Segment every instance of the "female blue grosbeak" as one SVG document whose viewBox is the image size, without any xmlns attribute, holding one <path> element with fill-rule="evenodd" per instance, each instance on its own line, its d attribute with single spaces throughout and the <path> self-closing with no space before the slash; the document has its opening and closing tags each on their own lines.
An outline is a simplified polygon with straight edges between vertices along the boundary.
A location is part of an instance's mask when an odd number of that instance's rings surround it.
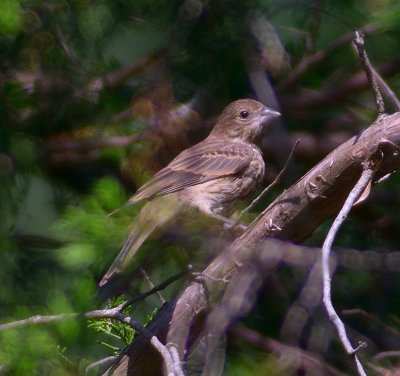
<svg viewBox="0 0 400 376">
<path fill-rule="evenodd" d="M 246 198 L 261 181 L 264 175 L 265 166 L 260 149 L 255 143 L 264 125 L 270 123 L 281 114 L 268 108 L 258 101 L 250 99 L 240 99 L 228 105 L 223 111 L 213 129 L 206 139 L 180 153 L 173 161 L 157 173 L 130 198 L 129 204 L 134 204 L 142 200 L 149 200 L 140 212 L 132 226 L 128 239 L 117 257 L 98 285 L 103 286 L 115 275 L 124 269 L 145 240 L 155 229 L 171 220 L 179 213 L 188 208 L 193 207 L 208 215 L 228 223 L 233 222 L 221 214 L 230 209 L 236 200 Z"/>
</svg>

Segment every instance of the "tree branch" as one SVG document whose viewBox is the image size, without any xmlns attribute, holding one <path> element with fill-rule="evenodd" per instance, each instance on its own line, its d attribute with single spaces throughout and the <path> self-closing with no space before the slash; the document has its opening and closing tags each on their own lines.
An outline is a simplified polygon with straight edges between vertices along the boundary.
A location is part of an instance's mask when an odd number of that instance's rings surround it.
<svg viewBox="0 0 400 376">
<path fill-rule="evenodd" d="M 284 259 L 285 255 L 292 255 L 298 261 L 299 253 L 286 251 L 280 242 L 261 243 L 265 238 L 273 237 L 293 241 L 302 241 L 326 219 L 339 211 L 348 195 L 358 180 L 363 170 L 362 165 L 365 160 L 378 160 L 379 162 L 372 180 L 376 181 L 381 177 L 400 168 L 400 112 L 389 116 L 385 115 L 375 122 L 371 126 L 341 145 L 290 188 L 284 192 L 268 206 L 259 220 L 251 225 L 245 232 L 212 261 L 202 274 L 203 278 L 197 278 L 186 288 L 177 301 L 167 306 L 167 310 L 151 323 L 158 329 L 151 333 L 162 341 L 165 334 L 167 346 L 175 347 L 181 363 L 190 353 L 190 343 L 195 343 L 195 338 L 189 339 L 189 334 L 196 337 L 200 333 L 193 332 L 195 327 L 202 327 L 203 313 L 217 302 L 221 302 L 221 296 L 238 285 L 237 275 L 250 275 L 255 279 L 251 289 L 244 288 L 240 301 L 249 307 L 251 302 L 246 295 L 249 290 L 254 297 L 259 285 L 259 280 L 265 276 L 265 271 L 277 266 Z M 156 357 L 146 346 L 146 339 L 139 336 L 119 359 L 113 369 L 116 375 L 135 375 L 142 371 L 135 366 L 137 359 Z M 245 312 L 239 308 L 233 315 L 223 317 L 228 321 L 220 324 L 225 328 L 233 320 Z M 141 373 L 143 375 L 151 375 L 159 371 L 159 360 L 150 362 L 152 367 L 150 371 Z M 247 273 L 250 269 L 256 271 L 256 276 Z"/>
<path fill-rule="evenodd" d="M 319 374 L 328 376 L 344 376 L 347 375 L 323 362 L 317 355 L 294 346 L 290 346 L 267 337 L 262 336 L 261 334 L 242 325 L 236 324 L 230 329 L 229 333 L 235 336 L 242 342 L 243 341 L 260 349 L 275 354 L 279 357 L 292 353 L 297 360 L 295 363 L 299 363 L 298 359 L 300 358 L 300 364 L 295 371 L 302 371 L 306 373 L 309 369 L 310 374 Z"/>
<path fill-rule="evenodd" d="M 331 247 L 337 232 L 353 206 L 372 179 L 373 175 L 373 170 L 368 165 L 364 170 L 359 180 L 350 193 L 329 231 L 322 248 L 322 263 L 323 285 L 323 301 L 329 317 L 335 326 L 337 330 L 342 343 L 349 355 L 353 355 L 356 363 L 359 375 L 364 376 L 366 374 L 360 362 L 356 353 L 357 349 L 353 348 L 349 339 L 344 325 L 334 308 L 331 297 L 331 278 L 329 264 Z"/>
<path fill-rule="evenodd" d="M 209 305 L 207 296 L 211 291 L 213 296 L 218 292 L 222 294 L 228 287 L 230 282 L 226 285 L 218 281 L 231 281 L 236 274 L 242 272 L 249 264 L 258 250 L 253 246 L 265 238 L 274 237 L 294 241 L 299 241 L 304 239 L 327 218 L 338 211 L 361 174 L 363 161 L 371 159 L 383 158 L 373 177 L 374 182 L 380 177 L 400 167 L 399 147 L 400 143 L 400 112 L 390 116 L 384 116 L 359 135 L 354 137 L 336 149 L 295 184 L 279 196 L 265 211 L 260 219 L 250 227 L 218 256 L 211 263 L 202 273 L 206 276 L 202 282 L 194 281 L 183 293 L 176 304 L 168 335 L 168 342 L 175 345 L 182 360 L 187 349 L 186 345 L 191 326 L 195 320 Z"/>
<path fill-rule="evenodd" d="M 357 50 L 362 65 L 366 74 L 369 83 L 372 88 L 374 94 L 377 107 L 378 111 L 378 117 L 385 113 L 385 108 L 381 92 L 380 91 L 371 65 L 366 51 L 364 45 L 365 45 L 363 33 L 359 31 L 355 31 L 355 38 L 353 42 Z"/>
<path fill-rule="evenodd" d="M 309 111 L 316 108 L 321 108 L 334 103 L 336 106 L 340 103 L 347 100 L 349 96 L 353 96 L 357 93 L 369 87 L 369 82 L 364 72 L 359 72 L 349 77 L 347 77 L 340 83 L 335 83 L 335 86 L 330 85 L 315 92 L 313 91 L 298 93 L 289 97 L 285 97 L 282 101 L 283 112 L 293 113 Z M 400 55 L 397 55 L 390 61 L 378 65 L 376 70 L 380 72 L 382 75 L 387 77 L 400 72 Z"/>
<path fill-rule="evenodd" d="M 318 51 L 314 54 L 306 57 L 296 66 L 288 77 L 280 82 L 278 89 L 280 92 L 287 91 L 291 88 L 312 68 L 323 61 L 339 48 L 349 44 L 353 40 L 354 36 L 354 32 L 350 32 L 343 35 L 335 41 L 326 46 L 325 48 Z M 379 25 L 373 24 L 369 24 L 360 30 L 366 34 L 370 34 L 378 30 L 379 30 Z"/>
</svg>

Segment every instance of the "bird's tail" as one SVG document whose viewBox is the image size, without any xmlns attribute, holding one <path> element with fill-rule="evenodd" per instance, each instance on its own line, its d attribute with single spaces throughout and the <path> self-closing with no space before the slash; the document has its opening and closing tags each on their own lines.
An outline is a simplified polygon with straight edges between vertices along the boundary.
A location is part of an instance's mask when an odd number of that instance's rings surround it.
<svg viewBox="0 0 400 376">
<path fill-rule="evenodd" d="M 133 257 L 143 243 L 151 234 L 151 233 L 171 220 L 180 210 L 180 203 L 175 195 L 170 195 L 166 196 L 161 196 L 150 201 L 144 206 L 135 220 L 130 231 L 128 239 L 118 255 L 108 270 L 99 283 L 100 287 L 104 286 L 107 282 L 117 274 L 124 270 L 130 262 Z"/>
</svg>

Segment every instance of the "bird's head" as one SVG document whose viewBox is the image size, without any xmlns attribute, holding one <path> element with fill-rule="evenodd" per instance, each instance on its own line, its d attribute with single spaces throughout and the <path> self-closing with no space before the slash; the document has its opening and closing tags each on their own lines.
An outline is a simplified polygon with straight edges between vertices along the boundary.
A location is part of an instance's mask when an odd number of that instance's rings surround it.
<svg viewBox="0 0 400 376">
<path fill-rule="evenodd" d="M 280 113 L 269 108 L 257 101 L 252 99 L 239 99 L 228 105 L 223 111 L 213 129 L 211 134 L 231 138 L 235 138 L 250 142 L 253 142 L 260 133 L 262 129 L 262 126 L 272 122 L 276 118 L 280 116 Z"/>
</svg>

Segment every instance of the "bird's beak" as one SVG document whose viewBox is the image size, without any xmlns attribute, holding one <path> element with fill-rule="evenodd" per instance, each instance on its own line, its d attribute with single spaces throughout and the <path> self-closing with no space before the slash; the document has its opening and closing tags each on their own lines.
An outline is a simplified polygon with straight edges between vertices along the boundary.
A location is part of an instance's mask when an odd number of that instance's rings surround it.
<svg viewBox="0 0 400 376">
<path fill-rule="evenodd" d="M 261 115 L 265 117 L 270 119 L 274 119 L 281 116 L 281 114 L 277 111 L 275 111 L 269 108 L 265 107 L 264 107 L 261 112 Z"/>
</svg>

